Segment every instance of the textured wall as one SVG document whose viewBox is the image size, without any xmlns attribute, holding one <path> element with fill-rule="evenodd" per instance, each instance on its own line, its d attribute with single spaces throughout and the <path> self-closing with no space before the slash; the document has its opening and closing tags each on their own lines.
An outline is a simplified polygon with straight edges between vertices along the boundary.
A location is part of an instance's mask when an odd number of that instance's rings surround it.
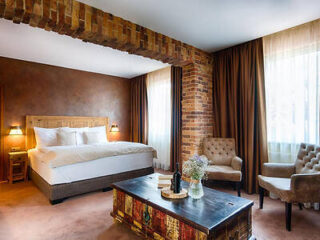
<svg viewBox="0 0 320 240">
<path fill-rule="evenodd" d="M 4 97 L 4 134 L 8 133 L 8 130 L 11 125 L 19 125 L 25 128 L 25 115 L 59 115 L 82 116 L 108 116 L 110 124 L 114 122 L 118 123 L 121 131 L 120 134 L 112 136 L 114 140 L 129 140 L 130 134 L 130 80 L 116 77 L 62 68 L 0 57 L 0 83 L 3 87 Z M 5 148 L 5 157 L 10 147 L 18 145 L 24 148 L 24 137 L 18 136 L 4 136 Z M 0 174 L 5 165 L 6 160 L 0 163 Z"/>
</svg>

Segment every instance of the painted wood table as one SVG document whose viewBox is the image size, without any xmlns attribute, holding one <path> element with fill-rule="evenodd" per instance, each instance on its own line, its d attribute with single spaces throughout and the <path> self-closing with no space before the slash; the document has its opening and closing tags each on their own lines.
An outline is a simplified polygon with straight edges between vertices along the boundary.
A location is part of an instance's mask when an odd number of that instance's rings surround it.
<svg viewBox="0 0 320 240">
<path fill-rule="evenodd" d="M 251 207 L 254 205 L 252 201 L 208 188 L 204 186 L 204 196 L 198 200 L 194 200 L 189 197 L 184 199 L 170 200 L 161 197 L 161 191 L 157 187 L 159 173 L 149 175 L 129 180 L 119 182 L 112 185 L 113 189 L 113 210 L 111 214 L 116 221 L 126 224 L 135 232 L 139 235 L 147 239 L 171 239 L 184 240 L 225 239 L 229 240 L 238 239 L 253 239 L 252 234 L 252 224 Z M 184 188 L 188 188 L 188 183 L 182 182 Z"/>
</svg>

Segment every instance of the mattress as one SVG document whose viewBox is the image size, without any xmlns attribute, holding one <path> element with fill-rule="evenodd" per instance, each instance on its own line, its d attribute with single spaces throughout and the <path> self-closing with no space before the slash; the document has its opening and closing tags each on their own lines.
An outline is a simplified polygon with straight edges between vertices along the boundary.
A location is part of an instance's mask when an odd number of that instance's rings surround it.
<svg viewBox="0 0 320 240">
<path fill-rule="evenodd" d="M 153 160 L 153 156 L 152 152 L 129 154 L 102 158 L 90 161 L 63 166 L 55 168 L 51 168 L 38 157 L 36 151 L 30 151 L 29 154 L 30 163 L 30 167 L 36 172 L 48 183 L 52 185 L 67 183 L 99 177 L 124 172 L 151 167 L 152 167 Z"/>
</svg>

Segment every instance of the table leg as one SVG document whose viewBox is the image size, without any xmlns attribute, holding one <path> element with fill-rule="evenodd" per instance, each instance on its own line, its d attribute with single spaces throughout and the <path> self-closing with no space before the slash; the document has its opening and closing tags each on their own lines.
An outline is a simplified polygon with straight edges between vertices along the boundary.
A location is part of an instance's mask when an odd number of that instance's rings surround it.
<svg viewBox="0 0 320 240">
<path fill-rule="evenodd" d="M 28 180 L 28 165 L 26 160 L 24 163 L 24 181 L 27 182 Z"/>
<path fill-rule="evenodd" d="M 14 183 L 13 182 L 13 166 L 11 161 L 9 159 L 9 174 L 8 179 L 10 184 Z"/>
</svg>

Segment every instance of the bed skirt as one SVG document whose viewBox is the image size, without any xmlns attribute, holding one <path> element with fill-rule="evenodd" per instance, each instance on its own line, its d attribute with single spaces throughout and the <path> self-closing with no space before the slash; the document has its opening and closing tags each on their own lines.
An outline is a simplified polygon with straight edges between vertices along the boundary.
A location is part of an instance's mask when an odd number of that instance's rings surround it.
<svg viewBox="0 0 320 240">
<path fill-rule="evenodd" d="M 111 184 L 116 182 L 134 178 L 154 173 L 154 169 L 151 167 L 147 168 L 141 169 L 125 172 L 84 180 L 78 181 L 70 183 L 51 185 L 46 182 L 40 175 L 31 168 L 29 170 L 29 176 L 35 184 L 44 194 L 49 200 L 53 204 L 58 203 L 69 197 L 95 191 L 102 190 L 111 186 Z"/>
</svg>

